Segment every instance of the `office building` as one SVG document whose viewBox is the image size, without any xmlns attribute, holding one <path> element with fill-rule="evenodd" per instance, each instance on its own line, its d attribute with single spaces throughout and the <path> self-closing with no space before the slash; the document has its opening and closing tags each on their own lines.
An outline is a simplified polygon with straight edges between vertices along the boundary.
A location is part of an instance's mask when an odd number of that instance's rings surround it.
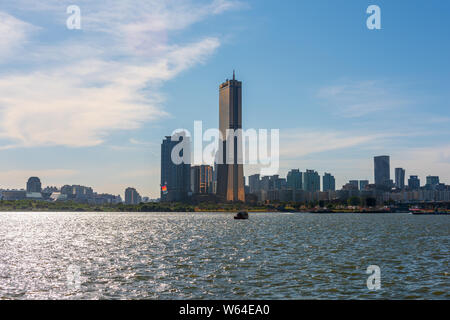
<svg viewBox="0 0 450 320">
<path fill-rule="evenodd" d="M 217 189 L 217 196 L 224 201 L 245 201 L 244 181 L 242 149 L 242 136 L 234 135 L 231 139 L 227 139 L 227 133 L 235 134 L 237 129 L 242 129 L 242 83 L 236 80 L 233 71 L 233 79 L 222 83 L 219 88 L 219 129 L 222 135 L 222 140 L 219 144 L 219 156 L 221 161 L 218 164 Z"/>
<path fill-rule="evenodd" d="M 399 189 L 404 189 L 405 185 L 405 170 L 402 168 L 396 168 L 395 171 L 395 187 Z"/>
<path fill-rule="evenodd" d="M 408 188 L 411 190 L 418 190 L 420 187 L 420 179 L 415 175 L 411 175 L 409 179 L 408 180 Z"/>
<path fill-rule="evenodd" d="M 172 160 L 172 151 L 176 145 L 183 142 L 183 139 L 189 139 L 186 137 L 179 137 L 179 141 L 172 140 L 172 136 L 166 136 L 161 145 L 161 201 L 165 202 L 182 201 L 186 201 L 191 189 L 191 185 L 190 181 L 191 175 L 191 171 L 190 160 L 186 160 L 190 163 L 183 162 L 179 164 L 175 164 Z M 184 157 L 184 152 L 190 151 L 181 149 L 179 156 Z M 190 146 L 190 141 L 184 141 L 185 145 Z"/>
<path fill-rule="evenodd" d="M 390 160 L 389 156 L 377 156 L 375 157 L 374 158 L 374 172 L 375 184 L 377 187 L 384 186 L 390 186 L 391 183 L 390 178 Z"/>
<path fill-rule="evenodd" d="M 37 177 L 30 177 L 27 182 L 26 189 L 27 192 L 30 193 L 39 193 L 42 191 L 41 182 L 39 178 Z"/>
</svg>

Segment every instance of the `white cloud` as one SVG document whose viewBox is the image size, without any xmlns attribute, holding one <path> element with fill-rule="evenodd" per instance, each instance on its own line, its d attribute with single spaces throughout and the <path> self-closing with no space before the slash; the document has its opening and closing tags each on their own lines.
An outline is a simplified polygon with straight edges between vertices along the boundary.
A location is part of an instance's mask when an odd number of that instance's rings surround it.
<svg viewBox="0 0 450 320">
<path fill-rule="evenodd" d="M 143 92 L 145 86 L 152 81 L 158 83 L 172 78 L 182 71 L 202 61 L 218 47 L 218 42 L 214 39 L 205 39 L 196 43 L 175 49 L 167 53 L 167 57 L 146 65 L 125 65 L 120 63 L 97 60 L 85 60 L 69 66 L 46 71 L 37 71 L 26 75 L 20 74 L 0 77 L 0 90 L 1 122 L 0 137 L 15 141 L 18 146 L 64 145 L 76 147 L 97 145 L 103 142 L 103 138 L 113 130 L 125 130 L 136 129 L 145 121 L 158 119 L 167 114 L 160 107 L 161 98 L 156 90 L 151 96 Z"/>
<path fill-rule="evenodd" d="M 5 59 L 24 47 L 28 43 L 28 39 L 32 34 L 38 30 L 38 28 L 26 22 L 22 21 L 7 13 L 0 11 L 0 59 Z"/>
<path fill-rule="evenodd" d="M 82 33 L 72 41 L 70 36 L 63 42 L 56 42 L 50 45 L 42 45 L 23 53 L 21 58 L 32 64 L 30 70 L 13 72 L 0 75 L 0 138 L 2 142 L 0 149 L 22 147 L 59 145 L 73 147 L 94 146 L 102 143 L 113 130 L 132 130 L 138 128 L 146 121 L 156 121 L 169 114 L 163 108 L 164 96 L 161 92 L 161 85 L 186 70 L 205 61 L 220 45 L 218 38 L 208 37 L 188 43 L 169 43 L 169 30 L 181 30 L 202 19 L 238 7 L 238 2 L 219 0 L 200 6 L 189 1 L 107 2 L 93 2 L 80 1 L 79 5 L 82 10 Z M 62 6 L 61 2 L 49 1 L 45 7 L 55 14 Z M 19 3 L 24 9 L 43 10 L 23 0 Z"/>
</svg>

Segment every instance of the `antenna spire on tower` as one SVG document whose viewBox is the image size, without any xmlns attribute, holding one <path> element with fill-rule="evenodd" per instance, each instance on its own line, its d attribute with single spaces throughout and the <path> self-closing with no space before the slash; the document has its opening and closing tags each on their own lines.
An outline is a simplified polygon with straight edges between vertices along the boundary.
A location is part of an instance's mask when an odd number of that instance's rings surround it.
<svg viewBox="0 0 450 320">
<path fill-rule="evenodd" d="M 235 80 L 235 70 L 233 68 L 233 80 Z"/>
</svg>

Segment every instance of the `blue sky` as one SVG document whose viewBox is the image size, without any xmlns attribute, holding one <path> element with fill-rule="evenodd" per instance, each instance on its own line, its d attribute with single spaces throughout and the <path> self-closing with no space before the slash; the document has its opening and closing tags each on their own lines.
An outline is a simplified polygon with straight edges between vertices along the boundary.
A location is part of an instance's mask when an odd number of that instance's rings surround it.
<svg viewBox="0 0 450 320">
<path fill-rule="evenodd" d="M 202 120 L 206 129 L 218 126 L 218 85 L 231 75 L 234 68 L 239 80 L 243 81 L 243 115 L 245 128 L 281 129 L 280 175 L 284 176 L 289 168 L 314 169 L 335 174 L 339 188 L 350 179 L 373 179 L 373 155 L 391 155 L 391 172 L 396 167 L 404 167 L 407 175 L 418 174 L 424 182 L 425 175 L 440 175 L 443 182 L 450 183 L 450 62 L 450 3 L 442 1 L 323 1 L 244 1 L 222 0 L 186 1 L 149 1 L 139 4 L 135 1 L 39 1 L 17 0 L 0 3 L 0 188 L 22 188 L 30 175 L 38 175 L 44 185 L 80 184 L 92 186 L 95 191 L 122 194 L 126 187 L 134 185 L 142 195 L 158 197 L 160 140 L 177 128 L 192 129 L 194 120 Z M 82 19 L 81 30 L 67 30 L 67 5 L 80 6 Z M 366 8 L 373 3 L 381 8 L 381 30 L 368 30 Z M 256 173 L 258 168 L 246 167 L 246 174 Z"/>
</svg>

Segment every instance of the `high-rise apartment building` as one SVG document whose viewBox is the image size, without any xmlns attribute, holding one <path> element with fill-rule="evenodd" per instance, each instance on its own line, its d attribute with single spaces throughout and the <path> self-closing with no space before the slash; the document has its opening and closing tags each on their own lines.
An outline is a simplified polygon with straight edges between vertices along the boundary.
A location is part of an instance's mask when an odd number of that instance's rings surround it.
<svg viewBox="0 0 450 320">
<path fill-rule="evenodd" d="M 248 179 L 249 181 L 249 192 L 253 194 L 260 190 L 260 174 L 253 174 L 255 175 L 250 175 Z"/>
<path fill-rule="evenodd" d="M 312 192 L 320 191 L 320 177 L 318 173 L 316 171 L 312 170 L 305 170 L 307 171 L 303 173 L 303 181 L 302 186 L 303 184 L 303 190 L 307 191 Z"/>
<path fill-rule="evenodd" d="M 324 175 L 322 179 L 323 181 L 323 190 L 324 192 L 329 191 L 335 191 L 335 177 L 333 176 L 329 173 L 324 173 Z"/>
<path fill-rule="evenodd" d="M 302 188 L 302 171 L 301 173 L 299 169 L 293 169 L 287 173 L 287 188 L 294 190 L 301 190 Z"/>
<path fill-rule="evenodd" d="M 141 196 L 139 194 L 136 190 L 135 188 L 128 187 L 125 191 L 125 204 L 135 205 L 140 203 L 142 200 Z"/>
</svg>

